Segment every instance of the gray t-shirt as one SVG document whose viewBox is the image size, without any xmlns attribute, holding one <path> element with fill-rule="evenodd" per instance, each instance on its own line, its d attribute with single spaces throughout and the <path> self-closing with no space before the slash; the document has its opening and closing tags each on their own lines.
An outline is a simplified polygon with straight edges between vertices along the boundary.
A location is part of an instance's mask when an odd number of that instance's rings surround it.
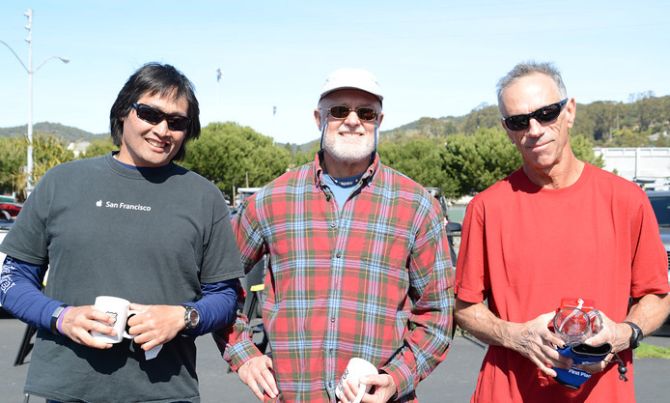
<svg viewBox="0 0 670 403">
<path fill-rule="evenodd" d="M 45 294 L 71 305 L 90 305 L 98 295 L 116 296 L 144 304 L 179 304 L 201 298 L 201 283 L 212 283 L 244 276 L 239 254 L 231 229 L 228 209 L 219 190 L 199 175 L 173 164 L 159 168 L 136 170 L 122 166 L 109 155 L 63 164 L 49 171 L 38 184 L 15 224 L 0 248 L 6 254 L 30 263 L 50 265 Z M 193 338 L 181 335 L 164 345 L 157 359 L 146 361 L 140 348 L 126 340 L 107 350 L 97 350 L 80 345 L 63 336 L 40 330 L 34 348 L 25 389 L 29 393 L 63 401 L 79 399 L 94 402 L 199 402 L 195 364 L 196 350 Z"/>
</svg>

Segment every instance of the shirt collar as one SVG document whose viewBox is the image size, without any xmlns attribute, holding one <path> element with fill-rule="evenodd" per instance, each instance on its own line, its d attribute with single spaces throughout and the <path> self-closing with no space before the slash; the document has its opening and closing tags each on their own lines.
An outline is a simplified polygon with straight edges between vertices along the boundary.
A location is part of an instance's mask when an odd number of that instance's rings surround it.
<svg viewBox="0 0 670 403">
<path fill-rule="evenodd" d="M 323 176 L 323 168 L 321 165 L 322 157 L 323 159 L 322 151 L 320 151 L 315 154 L 314 165 L 314 182 L 316 186 L 320 187 L 324 187 Z M 380 158 L 379 154 L 375 152 L 375 157 L 371 164 L 370 164 L 361 178 L 361 183 L 366 184 L 368 183 L 373 179 L 375 174 L 378 170 L 380 162 Z"/>
</svg>

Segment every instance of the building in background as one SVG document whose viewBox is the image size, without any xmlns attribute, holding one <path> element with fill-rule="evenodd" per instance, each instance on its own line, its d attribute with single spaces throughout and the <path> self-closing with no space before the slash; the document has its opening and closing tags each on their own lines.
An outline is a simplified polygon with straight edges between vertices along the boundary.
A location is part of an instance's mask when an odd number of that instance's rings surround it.
<svg viewBox="0 0 670 403">
<path fill-rule="evenodd" d="M 646 190 L 670 190 L 670 148 L 653 147 L 637 148 L 603 148 L 597 147 L 593 149 L 596 156 L 602 156 L 605 164 L 604 169 L 615 173 L 627 179 L 637 183 Z"/>
</svg>

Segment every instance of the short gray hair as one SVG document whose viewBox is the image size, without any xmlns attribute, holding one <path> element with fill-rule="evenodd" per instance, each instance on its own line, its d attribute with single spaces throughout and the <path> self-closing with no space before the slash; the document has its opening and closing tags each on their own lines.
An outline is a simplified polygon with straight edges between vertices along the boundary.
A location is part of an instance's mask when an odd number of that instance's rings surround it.
<svg viewBox="0 0 670 403">
<path fill-rule="evenodd" d="M 559 70 L 551 63 L 547 62 L 540 63 L 533 61 L 526 61 L 518 64 L 502 78 L 497 82 L 497 94 L 499 110 L 502 106 L 502 92 L 515 80 L 535 73 L 539 73 L 549 76 L 555 83 L 561 95 L 561 98 L 567 98 L 567 91 Z"/>
</svg>

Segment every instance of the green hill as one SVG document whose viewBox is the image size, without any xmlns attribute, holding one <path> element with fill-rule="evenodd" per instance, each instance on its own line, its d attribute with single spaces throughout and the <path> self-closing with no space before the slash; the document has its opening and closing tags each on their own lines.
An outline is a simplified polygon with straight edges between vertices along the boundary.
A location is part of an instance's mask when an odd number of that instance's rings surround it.
<svg viewBox="0 0 670 403">
<path fill-rule="evenodd" d="M 92 139 L 100 138 L 101 136 L 79 129 L 75 127 L 67 126 L 58 123 L 46 122 L 40 122 L 33 125 L 33 134 L 42 133 L 53 134 L 68 143 L 83 140 L 89 141 Z M 5 128 L 0 128 L 0 136 L 10 137 L 21 136 L 25 135 L 27 132 L 27 125 L 20 126 Z"/>
</svg>

